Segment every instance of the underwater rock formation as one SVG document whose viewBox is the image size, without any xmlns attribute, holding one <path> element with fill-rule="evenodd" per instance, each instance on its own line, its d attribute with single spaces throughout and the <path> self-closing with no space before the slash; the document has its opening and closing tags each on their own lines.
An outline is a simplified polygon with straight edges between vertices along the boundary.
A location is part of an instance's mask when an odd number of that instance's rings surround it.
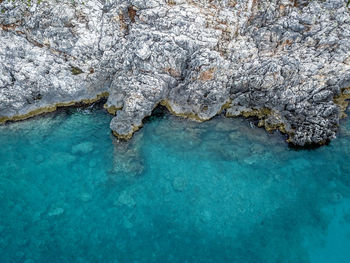
<svg viewBox="0 0 350 263">
<path fill-rule="evenodd" d="M 23 119 L 43 112 L 52 111 L 58 107 L 93 102 L 103 97 L 108 97 L 105 107 L 115 115 L 110 126 L 116 136 L 127 139 L 142 125 L 142 121 L 159 104 L 166 106 L 173 114 L 201 121 L 207 120 L 222 112 L 229 116 L 256 116 L 261 119 L 259 124 L 269 129 L 279 129 L 289 135 L 289 142 L 296 145 L 321 144 L 335 137 L 344 108 L 343 91 L 350 87 L 350 13 L 344 0 L 309 1 L 295 0 L 274 0 L 270 1 L 240 0 L 109 0 L 44 2 L 29 6 L 25 3 L 2 0 L 0 4 L 0 108 L 0 122 Z"/>
</svg>

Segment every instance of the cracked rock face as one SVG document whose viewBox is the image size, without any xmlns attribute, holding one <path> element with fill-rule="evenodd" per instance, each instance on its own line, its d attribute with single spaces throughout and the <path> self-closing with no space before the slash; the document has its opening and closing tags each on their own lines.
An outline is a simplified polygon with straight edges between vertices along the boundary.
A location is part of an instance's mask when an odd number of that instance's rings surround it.
<svg viewBox="0 0 350 263">
<path fill-rule="evenodd" d="M 89 103 L 103 96 L 109 96 L 105 107 L 116 114 L 111 123 L 111 128 L 116 136 L 127 139 L 142 125 L 142 121 L 159 104 L 165 105 L 173 114 L 201 121 L 207 120 L 222 112 L 229 116 L 256 116 L 261 119 L 260 123 L 268 129 L 279 129 L 288 134 L 290 142 L 296 145 L 321 144 L 335 137 L 344 104 L 341 108 L 335 102 L 350 85 L 350 13 L 344 0 L 307 1 L 297 0 L 274 0 L 270 1 L 240 0 L 128 0 L 104 1 L 93 0 L 80 2 L 62 1 L 55 3 L 50 1 L 29 7 L 25 4 L 0 1 L 0 8 L 6 12 L 0 14 L 0 122 L 26 118 L 42 112 L 54 110 L 56 106 L 70 105 L 79 102 Z"/>
</svg>

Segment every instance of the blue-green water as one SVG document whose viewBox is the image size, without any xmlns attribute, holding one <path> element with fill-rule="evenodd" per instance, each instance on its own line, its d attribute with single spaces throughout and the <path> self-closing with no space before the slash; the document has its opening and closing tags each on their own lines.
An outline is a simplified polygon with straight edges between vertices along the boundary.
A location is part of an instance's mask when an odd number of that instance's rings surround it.
<svg viewBox="0 0 350 263">
<path fill-rule="evenodd" d="M 110 116 L 101 110 L 69 110 L 0 127 L 0 262 L 113 262 L 183 262 L 295 263 L 311 262 L 320 263 L 350 263 L 350 121 L 344 121 L 339 137 L 329 145 L 315 150 L 297 151 L 289 148 L 279 134 L 269 134 L 253 125 L 249 120 L 216 118 L 206 123 L 196 123 L 167 115 L 151 118 L 130 142 L 119 142 L 110 134 L 109 127 Z"/>
</svg>

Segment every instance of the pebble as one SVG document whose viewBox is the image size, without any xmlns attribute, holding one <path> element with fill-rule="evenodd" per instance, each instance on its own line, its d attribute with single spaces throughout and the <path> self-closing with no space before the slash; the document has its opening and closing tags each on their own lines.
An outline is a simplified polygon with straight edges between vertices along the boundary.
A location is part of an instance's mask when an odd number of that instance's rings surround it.
<svg viewBox="0 0 350 263">
<path fill-rule="evenodd" d="M 133 197 L 127 192 L 125 191 L 121 193 L 118 199 L 118 203 L 126 206 L 130 208 L 135 207 L 136 203 Z"/>
<path fill-rule="evenodd" d="M 37 164 L 42 163 L 45 159 L 43 155 L 41 154 L 40 154 L 36 156 L 35 161 Z"/>
<path fill-rule="evenodd" d="M 92 198 L 90 194 L 88 193 L 83 193 L 80 195 L 80 199 L 84 202 L 87 202 L 91 200 Z"/>
<path fill-rule="evenodd" d="M 64 209 L 59 207 L 57 208 L 55 208 L 51 210 L 48 214 L 48 216 L 56 216 L 60 215 L 64 213 Z"/>
<path fill-rule="evenodd" d="M 205 210 L 201 212 L 201 216 L 200 217 L 203 222 L 207 222 L 211 220 L 212 215 L 211 215 L 210 211 L 206 210 Z"/>
<path fill-rule="evenodd" d="M 172 184 L 175 191 L 181 192 L 185 190 L 186 186 L 186 180 L 182 177 L 175 177 Z"/>
</svg>

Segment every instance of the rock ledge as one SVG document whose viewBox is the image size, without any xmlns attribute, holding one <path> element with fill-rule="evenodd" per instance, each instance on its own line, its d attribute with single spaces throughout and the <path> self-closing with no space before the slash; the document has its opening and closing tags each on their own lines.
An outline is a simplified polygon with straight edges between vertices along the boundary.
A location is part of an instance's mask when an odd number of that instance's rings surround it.
<svg viewBox="0 0 350 263">
<path fill-rule="evenodd" d="M 159 104 L 166 106 L 173 114 L 203 122 L 223 112 L 229 117 L 238 116 L 257 116 L 260 120 L 259 125 L 269 130 L 278 129 L 289 135 L 289 142 L 296 145 L 322 144 L 334 138 L 350 97 L 350 13 L 344 0 L 307 1 L 299 0 L 275 0 L 271 1 L 239 0 L 234 1 L 204 0 L 104 0 L 78 1 L 74 4 L 67 0 L 57 3 L 49 1 L 29 6 L 11 1 L 0 1 L 0 64 L 0 122 L 23 119 L 64 106 L 80 103 L 91 103 L 103 97 L 108 97 L 105 107 L 114 116 L 110 126 L 116 136 L 128 140 L 142 125 L 142 121 Z"/>
</svg>

